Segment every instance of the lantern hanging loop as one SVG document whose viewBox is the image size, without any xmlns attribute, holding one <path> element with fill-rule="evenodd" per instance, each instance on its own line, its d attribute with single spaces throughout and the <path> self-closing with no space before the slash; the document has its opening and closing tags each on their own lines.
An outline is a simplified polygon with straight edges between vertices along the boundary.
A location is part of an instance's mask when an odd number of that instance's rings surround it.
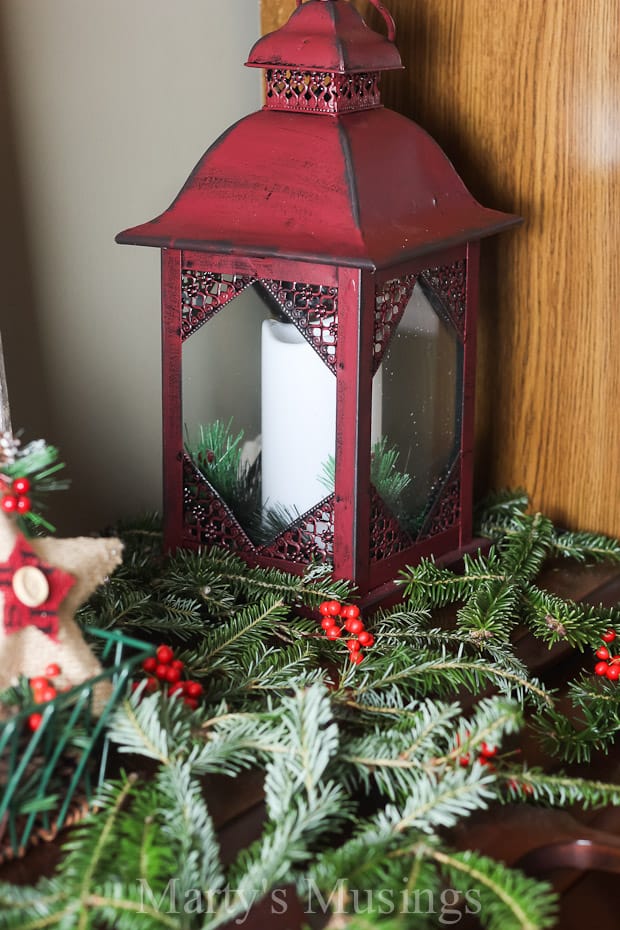
<svg viewBox="0 0 620 930">
<path fill-rule="evenodd" d="M 386 23 L 389 41 L 394 42 L 396 37 L 396 25 L 392 16 L 388 10 L 380 0 L 370 0 L 371 4 L 379 11 Z M 296 5 L 298 9 L 304 1 L 304 0 L 296 0 Z"/>
</svg>

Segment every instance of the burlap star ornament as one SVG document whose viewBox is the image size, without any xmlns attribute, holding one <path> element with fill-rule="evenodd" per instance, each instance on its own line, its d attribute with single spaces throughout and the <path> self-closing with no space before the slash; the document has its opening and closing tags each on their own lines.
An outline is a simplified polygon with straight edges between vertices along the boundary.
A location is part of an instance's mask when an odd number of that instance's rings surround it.
<svg viewBox="0 0 620 930">
<path fill-rule="evenodd" d="M 54 683 L 58 690 L 75 686 L 101 673 L 101 666 L 85 642 L 74 618 L 75 611 L 122 561 L 122 543 L 117 538 L 39 538 L 25 540 L 9 516 L 0 514 L 0 667 L 0 690 L 16 683 L 19 675 L 30 678 L 44 674 L 47 666 L 55 662 L 62 671 Z M 103 700 L 103 692 L 100 688 L 96 704 Z"/>
</svg>

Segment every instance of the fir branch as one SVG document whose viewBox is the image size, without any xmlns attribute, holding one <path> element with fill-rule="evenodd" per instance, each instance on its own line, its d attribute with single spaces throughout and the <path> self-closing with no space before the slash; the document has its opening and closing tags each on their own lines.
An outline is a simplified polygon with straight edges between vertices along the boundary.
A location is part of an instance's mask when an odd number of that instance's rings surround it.
<svg viewBox="0 0 620 930">
<path fill-rule="evenodd" d="M 260 642 L 268 630 L 286 619 L 288 611 L 283 601 L 272 596 L 267 596 L 257 604 L 245 608 L 212 631 L 211 635 L 197 655 L 192 667 L 194 674 L 201 676 L 213 670 L 218 661 L 234 661 L 235 651 L 252 650 L 254 642 Z"/>
<path fill-rule="evenodd" d="M 507 868 L 503 865 L 473 851 L 449 852 L 431 847 L 425 852 L 431 859 L 440 865 L 449 882 L 454 886 L 460 885 L 462 876 L 467 876 L 469 889 L 476 888 L 480 895 L 480 916 L 487 930 L 541 930 L 555 925 L 557 902 L 550 885 L 528 878 L 516 870 Z"/>
<path fill-rule="evenodd" d="M 532 584 L 524 586 L 522 598 L 523 619 L 537 638 L 550 645 L 563 640 L 580 651 L 596 643 L 607 629 L 620 619 L 620 609 L 616 608 L 612 609 L 582 604 L 563 598 L 541 589 Z"/>
<path fill-rule="evenodd" d="M 457 614 L 457 625 L 461 632 L 467 631 L 471 639 L 492 638 L 506 642 L 519 619 L 517 609 L 520 591 L 517 585 L 508 581 L 484 581 Z"/>
<path fill-rule="evenodd" d="M 550 555 L 573 559 L 579 563 L 596 562 L 620 562 L 620 541 L 604 535 L 586 532 L 556 531 L 553 541 L 553 545 L 550 551 Z"/>
<path fill-rule="evenodd" d="M 512 771 L 502 771 L 499 776 L 505 779 L 508 792 L 507 801 L 523 800 L 524 793 L 533 802 L 544 803 L 563 808 L 578 804 L 584 809 L 598 807 L 620 806 L 620 786 L 616 784 L 568 776 L 561 773 L 555 774 L 548 774 L 539 769 L 526 768 Z"/>
<path fill-rule="evenodd" d="M 554 537 L 554 528 L 552 522 L 542 514 L 538 513 L 532 516 L 522 515 L 514 518 L 512 532 L 506 534 L 500 546 L 500 561 L 502 570 L 510 577 L 523 583 L 530 580 L 538 574 L 544 561 L 548 556 L 552 546 Z"/>
</svg>

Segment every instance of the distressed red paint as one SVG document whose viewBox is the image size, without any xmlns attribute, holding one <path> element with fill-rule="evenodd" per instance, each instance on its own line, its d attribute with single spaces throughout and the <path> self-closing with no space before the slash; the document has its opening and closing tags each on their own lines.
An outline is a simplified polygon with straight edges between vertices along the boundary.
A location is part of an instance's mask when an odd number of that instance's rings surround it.
<svg viewBox="0 0 620 930">
<path fill-rule="evenodd" d="M 350 578 L 373 604 L 399 569 L 425 555 L 437 555 L 466 546 L 471 536 L 474 388 L 479 239 L 516 225 L 518 217 L 485 208 L 472 197 L 437 144 L 418 125 L 380 105 L 380 72 L 402 67 L 386 9 L 387 38 L 369 29 L 348 0 L 310 0 L 301 4 L 285 26 L 255 43 L 247 64 L 266 70 L 267 100 L 265 108 L 235 124 L 207 150 L 171 206 L 156 218 L 119 234 L 116 241 L 162 248 L 164 507 L 167 546 L 199 546 L 211 541 L 232 547 L 251 563 L 300 571 L 311 557 L 332 558 L 336 576 Z M 314 347 L 337 378 L 336 492 L 267 546 L 255 546 L 208 484 L 195 475 L 183 452 L 181 378 L 182 342 L 216 314 L 223 313 L 246 282 L 261 281 L 282 306 L 290 282 L 303 282 L 317 293 L 337 295 L 337 312 L 329 324 L 337 352 L 329 357 L 315 338 Z M 463 348 L 461 430 L 457 455 L 416 539 L 412 538 L 378 500 L 370 479 L 372 376 L 404 310 L 396 298 L 393 315 L 384 302 L 402 288 L 409 293 L 417 279 L 433 290 Z M 182 274 L 197 276 L 214 286 L 216 307 L 196 314 L 182 304 Z M 312 343 L 300 312 L 290 318 Z M 320 524 L 322 537 L 308 547 L 308 532 Z M 221 276 L 234 276 L 231 288 L 222 287 Z"/>
</svg>

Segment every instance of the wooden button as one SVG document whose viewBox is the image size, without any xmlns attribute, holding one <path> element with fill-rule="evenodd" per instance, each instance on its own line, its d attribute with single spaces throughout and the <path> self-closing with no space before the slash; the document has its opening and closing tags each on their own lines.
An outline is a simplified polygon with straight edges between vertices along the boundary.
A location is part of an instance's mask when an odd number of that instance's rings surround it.
<svg viewBox="0 0 620 930">
<path fill-rule="evenodd" d="M 16 597 L 27 607 L 39 607 L 49 599 L 49 586 L 48 581 L 43 571 L 35 566 L 23 566 L 14 573 L 12 581 L 12 586 Z"/>
</svg>

